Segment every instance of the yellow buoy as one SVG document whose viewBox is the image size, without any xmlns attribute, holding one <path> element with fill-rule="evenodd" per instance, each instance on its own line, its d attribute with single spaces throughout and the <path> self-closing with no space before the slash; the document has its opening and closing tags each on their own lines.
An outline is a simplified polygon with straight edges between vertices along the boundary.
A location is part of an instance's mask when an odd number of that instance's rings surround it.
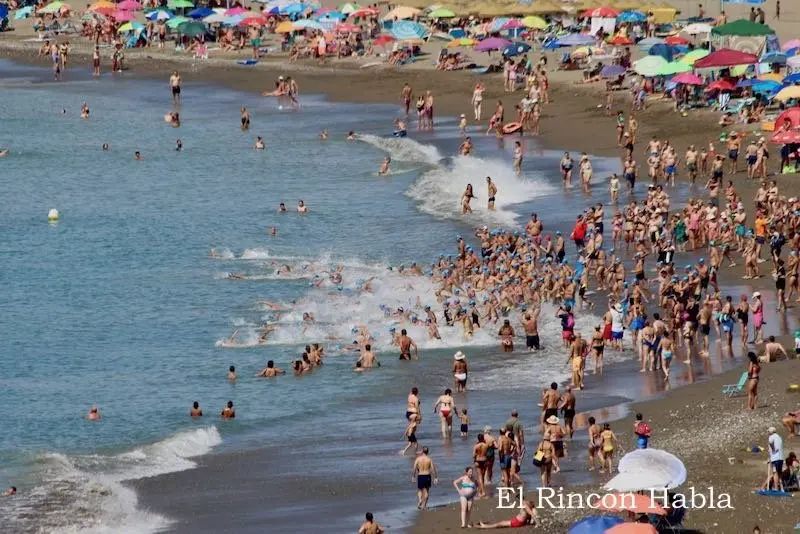
<svg viewBox="0 0 800 534">
<path fill-rule="evenodd" d="M 52 208 L 48 213 L 48 221 L 53 222 L 58 221 L 60 217 L 60 214 L 58 210 L 54 208 Z"/>
</svg>

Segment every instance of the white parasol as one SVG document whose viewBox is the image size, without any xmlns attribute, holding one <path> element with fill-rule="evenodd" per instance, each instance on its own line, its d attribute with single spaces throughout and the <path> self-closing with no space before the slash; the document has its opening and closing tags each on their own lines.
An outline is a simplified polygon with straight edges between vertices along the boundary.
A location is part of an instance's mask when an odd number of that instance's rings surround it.
<svg viewBox="0 0 800 534">
<path fill-rule="evenodd" d="M 640 449 L 631 452 L 622 457 L 618 467 L 620 473 L 605 484 L 604 489 L 613 491 L 626 492 L 632 491 L 673 489 L 678 487 L 686 481 L 687 473 L 685 466 L 681 460 L 669 452 L 657 449 Z"/>
</svg>

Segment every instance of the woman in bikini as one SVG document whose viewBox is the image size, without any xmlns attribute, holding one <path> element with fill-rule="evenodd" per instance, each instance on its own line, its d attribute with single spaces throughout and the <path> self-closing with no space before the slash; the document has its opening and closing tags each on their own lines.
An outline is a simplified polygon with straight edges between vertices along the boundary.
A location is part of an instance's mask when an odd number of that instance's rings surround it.
<svg viewBox="0 0 800 534">
<path fill-rule="evenodd" d="M 599 434 L 602 441 L 602 464 L 604 468 L 607 468 L 608 473 L 612 473 L 613 469 L 613 458 L 615 445 L 618 441 L 616 436 L 610 428 L 610 424 L 604 423 L 602 432 Z M 605 472 L 602 467 L 599 472 Z"/>
<path fill-rule="evenodd" d="M 517 515 L 511 519 L 488 524 L 481 522 L 475 525 L 475 528 L 484 529 L 519 528 L 522 528 L 529 525 L 536 526 L 536 513 L 533 501 L 529 500 L 524 500 L 522 508 Z"/>
<path fill-rule="evenodd" d="M 748 381 L 747 386 L 748 397 L 746 407 L 750 410 L 755 410 L 757 402 L 759 376 L 760 374 L 760 366 L 757 355 L 752 351 L 747 354 L 748 357 L 747 372 Z"/>
<path fill-rule="evenodd" d="M 589 423 L 588 433 L 589 437 L 588 444 L 588 455 L 589 471 L 595 471 L 595 461 L 596 459 L 600 461 L 600 465 L 602 468 L 602 458 L 600 452 L 601 450 L 602 440 L 600 436 L 601 431 L 594 417 L 589 417 L 588 421 Z"/>
<path fill-rule="evenodd" d="M 463 475 L 453 481 L 453 485 L 459 495 L 461 514 L 461 528 L 466 528 L 470 527 L 469 520 L 473 505 L 474 498 L 477 493 L 477 485 L 474 479 L 474 471 L 472 466 L 467 466 Z"/>
</svg>

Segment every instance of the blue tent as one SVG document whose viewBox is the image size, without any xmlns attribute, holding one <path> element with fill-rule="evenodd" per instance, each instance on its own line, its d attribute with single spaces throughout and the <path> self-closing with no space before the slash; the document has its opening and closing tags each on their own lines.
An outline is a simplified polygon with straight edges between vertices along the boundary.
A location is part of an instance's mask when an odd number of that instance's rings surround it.
<svg viewBox="0 0 800 534">
<path fill-rule="evenodd" d="M 568 534 L 602 534 L 607 530 L 619 524 L 624 523 L 624 520 L 618 517 L 610 516 L 592 516 L 579 521 L 570 527 Z"/>
<path fill-rule="evenodd" d="M 670 45 L 664 44 L 657 44 L 648 49 L 648 55 L 655 56 L 660 56 L 669 61 L 673 60 L 674 53 L 674 49 Z"/>
</svg>

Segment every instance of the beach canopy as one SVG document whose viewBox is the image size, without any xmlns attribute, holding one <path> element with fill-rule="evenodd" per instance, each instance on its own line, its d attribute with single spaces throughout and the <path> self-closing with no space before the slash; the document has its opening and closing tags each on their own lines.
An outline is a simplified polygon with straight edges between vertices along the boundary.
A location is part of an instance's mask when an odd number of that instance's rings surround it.
<svg viewBox="0 0 800 534">
<path fill-rule="evenodd" d="M 748 65 L 758 63 L 759 61 L 756 55 L 738 51 L 738 50 L 724 48 L 715 51 L 694 63 L 694 68 L 704 68 L 727 67 L 738 65 Z"/>
<path fill-rule="evenodd" d="M 479 42 L 476 47 L 476 50 L 484 52 L 496 50 L 502 50 L 511 45 L 511 41 L 505 39 L 494 37 L 489 37 L 491 38 L 484 39 Z"/>
<path fill-rule="evenodd" d="M 792 99 L 800 99 L 800 86 L 793 85 L 781 89 L 778 93 L 774 98 L 780 101 L 786 101 Z"/>
<path fill-rule="evenodd" d="M 633 69 L 636 73 L 646 77 L 651 77 L 658 76 L 660 70 L 668 64 L 667 60 L 660 56 L 647 56 L 633 63 Z"/>
<path fill-rule="evenodd" d="M 688 72 L 678 74 L 672 78 L 671 82 L 687 85 L 703 85 L 703 80 L 695 74 Z"/>
<path fill-rule="evenodd" d="M 685 63 L 689 65 L 693 65 L 699 60 L 709 55 L 710 51 L 706 49 L 696 49 L 689 52 L 676 61 L 683 63 Z"/>
<path fill-rule="evenodd" d="M 389 31 L 393 36 L 399 40 L 418 39 L 422 39 L 431 33 L 421 24 L 411 21 L 403 20 L 394 23 Z"/>
<path fill-rule="evenodd" d="M 532 16 L 527 16 L 520 20 L 524 26 L 533 29 L 543 29 L 547 28 L 548 24 L 545 20 L 538 16 L 530 15 Z"/>
<path fill-rule="evenodd" d="M 615 78 L 621 75 L 624 75 L 626 71 L 625 67 L 618 65 L 606 65 L 601 69 L 600 76 L 604 78 Z"/>
<path fill-rule="evenodd" d="M 683 33 L 694 36 L 697 35 L 705 35 L 710 34 L 713 28 L 710 24 L 704 23 L 693 23 L 695 24 L 690 24 L 679 31 Z"/>
<path fill-rule="evenodd" d="M 409 19 L 421 13 L 420 10 L 413 7 L 405 6 L 398 6 L 390 11 L 383 19 L 384 21 L 401 20 Z"/>
<path fill-rule="evenodd" d="M 578 33 L 573 33 L 557 40 L 558 45 L 567 47 L 572 46 L 582 46 L 594 44 L 595 40 L 592 36 L 587 35 Z"/>
<path fill-rule="evenodd" d="M 623 523 L 615 526 L 605 531 L 604 534 L 658 534 L 658 530 L 651 524 L 634 522 L 635 523 Z"/>
<path fill-rule="evenodd" d="M 649 448 L 634 450 L 621 458 L 618 467 L 619 473 L 602 487 L 608 491 L 628 492 L 658 490 L 670 490 L 678 487 L 686 481 L 687 473 L 685 466 L 681 460 L 669 452 L 658 449 Z"/>
<path fill-rule="evenodd" d="M 739 36 L 748 37 L 772 35 L 776 32 L 767 25 L 754 22 L 744 19 L 740 19 L 730 23 L 712 28 L 711 33 L 712 36 Z"/>
<path fill-rule="evenodd" d="M 601 534 L 617 525 L 624 523 L 624 520 L 618 517 L 612 516 L 592 516 L 583 519 L 572 525 L 567 534 Z"/>
<path fill-rule="evenodd" d="M 640 514 L 653 514 L 662 516 L 666 515 L 666 510 L 646 494 L 628 493 L 615 493 L 608 498 L 604 497 L 597 508 L 601 510 L 615 512 L 630 512 Z"/>
</svg>

